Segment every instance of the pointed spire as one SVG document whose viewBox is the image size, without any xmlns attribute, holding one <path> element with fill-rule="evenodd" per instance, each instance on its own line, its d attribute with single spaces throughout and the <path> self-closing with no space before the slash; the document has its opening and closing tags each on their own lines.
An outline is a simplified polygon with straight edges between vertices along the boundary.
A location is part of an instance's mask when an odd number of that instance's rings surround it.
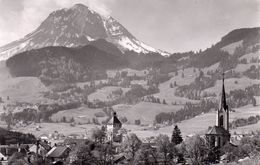
<svg viewBox="0 0 260 165">
<path fill-rule="evenodd" d="M 222 108 L 225 110 L 228 108 L 226 100 L 225 90 L 224 81 L 224 70 L 223 73 L 223 82 L 222 89 L 221 100 L 219 109 L 223 109 Z"/>
</svg>

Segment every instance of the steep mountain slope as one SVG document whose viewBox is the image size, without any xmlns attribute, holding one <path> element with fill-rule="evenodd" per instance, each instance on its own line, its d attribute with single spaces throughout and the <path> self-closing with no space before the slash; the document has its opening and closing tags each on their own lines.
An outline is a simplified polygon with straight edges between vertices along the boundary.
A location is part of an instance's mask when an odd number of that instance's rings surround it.
<svg viewBox="0 0 260 165">
<path fill-rule="evenodd" d="M 240 57 L 246 54 L 253 52 L 257 52 L 260 48 L 260 27 L 255 27 L 257 28 L 245 28 L 237 29 L 232 31 L 226 35 L 217 43 L 211 47 L 206 49 L 206 50 L 195 53 L 193 52 L 184 54 L 187 58 L 183 59 L 183 57 L 179 56 L 177 55 L 179 54 L 174 54 L 174 56 L 168 58 L 173 58 L 177 56 L 181 61 L 185 61 L 186 66 L 198 67 L 205 68 L 203 67 L 208 67 L 219 62 L 220 62 L 221 67 L 224 67 L 224 69 L 228 69 L 232 68 L 234 64 L 238 63 Z"/>
<path fill-rule="evenodd" d="M 91 45 L 87 45 L 79 48 L 53 47 L 47 47 L 39 49 L 27 51 L 13 56 L 6 61 L 6 65 L 9 69 L 12 76 L 16 76 L 20 77 L 27 76 L 31 76 L 40 77 L 41 80 L 46 83 L 51 83 L 57 80 L 61 80 L 67 82 L 73 82 L 86 81 L 98 79 L 102 78 L 106 78 L 106 69 L 114 69 L 127 66 L 127 62 L 122 56 L 112 55 L 101 50 Z"/>
<path fill-rule="evenodd" d="M 158 53 L 162 55 L 168 55 L 168 53 L 162 51 L 151 47 L 145 44 L 137 39 L 123 27 L 120 23 L 110 16 L 103 16 L 99 14 L 85 6 L 81 4 L 77 4 L 72 7 L 68 9 L 63 9 L 52 12 L 41 24 L 37 29 L 23 38 L 19 40 L 15 41 L 0 48 L 0 60 L 4 60 L 8 58 L 17 53 L 22 52 L 28 50 L 40 48 L 50 46 L 59 46 L 72 47 L 83 46 L 87 44 L 91 41 L 99 39 L 104 39 L 114 44 L 123 52 L 127 50 L 134 51 L 138 53 Z"/>
<path fill-rule="evenodd" d="M 233 43 L 240 42 L 238 41 L 243 41 L 248 44 L 260 43 L 260 27 L 256 27 L 254 28 L 246 28 L 236 29 L 228 33 L 228 34 L 221 38 L 221 41 L 216 44 L 216 47 L 221 48 L 222 48 Z"/>
</svg>

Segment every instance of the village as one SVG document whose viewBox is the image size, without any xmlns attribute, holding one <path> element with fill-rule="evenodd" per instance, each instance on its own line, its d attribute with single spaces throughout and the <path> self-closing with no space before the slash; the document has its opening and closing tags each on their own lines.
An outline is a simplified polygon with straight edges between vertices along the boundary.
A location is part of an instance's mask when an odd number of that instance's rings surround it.
<svg viewBox="0 0 260 165">
<path fill-rule="evenodd" d="M 137 135 L 128 131 L 117 117 L 117 113 L 115 111 L 107 123 L 98 128 L 93 129 L 88 133 L 86 132 L 80 136 L 76 134 L 72 134 L 66 137 L 57 131 L 49 134 L 42 134 L 36 139 L 35 143 L 29 144 L 12 144 L 0 146 L 0 159 L 2 164 L 10 164 L 18 162 L 29 164 L 97 164 L 101 163 L 108 164 L 147 164 L 183 164 L 218 163 L 224 163 L 234 159 L 235 156 L 239 157 L 243 155 L 238 161 L 245 161 L 259 156 L 257 153 L 260 146 L 259 139 L 260 133 L 244 134 L 230 134 L 229 127 L 229 109 L 226 100 L 226 96 L 224 82 L 224 74 L 223 77 L 222 93 L 219 100 L 220 104 L 216 114 L 216 125 L 209 128 L 206 134 L 202 135 L 190 135 L 182 138 L 181 131 L 175 123 L 171 137 L 161 134 L 157 137 L 151 137 L 143 139 L 139 139 Z M 250 146 L 249 143 L 255 143 L 255 146 Z M 249 145 L 245 149 L 243 145 Z M 0 143 L 4 143 L 3 138 Z M 241 144 L 244 140 L 246 144 Z M 238 148 L 243 151 L 238 152 Z M 201 154 L 196 156 L 193 154 Z M 36 127 L 36 130 L 41 127 Z"/>
<path fill-rule="evenodd" d="M 260 165 L 260 30 L 258 18 L 259 12 L 259 0 L 219 0 L 215 1 L 195 0 L 141 0 L 133 0 L 129 1 L 115 0 L 0 0 L 0 165 L 225 165 Z"/>
</svg>

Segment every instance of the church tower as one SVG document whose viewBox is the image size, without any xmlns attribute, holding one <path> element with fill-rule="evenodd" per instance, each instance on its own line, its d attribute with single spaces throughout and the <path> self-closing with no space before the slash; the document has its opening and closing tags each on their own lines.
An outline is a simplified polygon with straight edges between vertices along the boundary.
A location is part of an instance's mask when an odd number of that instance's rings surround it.
<svg viewBox="0 0 260 165">
<path fill-rule="evenodd" d="M 226 100 L 225 88 L 224 83 L 224 72 L 223 75 L 223 80 L 222 87 L 222 91 L 220 99 L 220 103 L 218 109 L 217 108 L 216 122 L 216 126 L 224 128 L 227 131 L 229 131 L 229 111 L 228 106 Z"/>
<path fill-rule="evenodd" d="M 226 100 L 225 88 L 224 83 L 224 74 L 223 72 L 223 77 L 222 92 L 220 98 L 220 103 L 216 113 L 216 125 L 211 128 L 206 135 L 207 138 L 211 146 L 211 147 L 215 147 L 220 148 L 227 143 L 231 142 L 230 141 L 229 124 L 229 111 L 228 106 Z"/>
</svg>

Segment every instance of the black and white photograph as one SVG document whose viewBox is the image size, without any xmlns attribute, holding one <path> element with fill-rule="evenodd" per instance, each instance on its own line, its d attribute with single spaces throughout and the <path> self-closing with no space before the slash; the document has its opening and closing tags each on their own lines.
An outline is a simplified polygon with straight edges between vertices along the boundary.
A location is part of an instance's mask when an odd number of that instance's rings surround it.
<svg viewBox="0 0 260 165">
<path fill-rule="evenodd" d="M 260 165 L 260 0 L 0 0 L 0 165 Z"/>
</svg>

